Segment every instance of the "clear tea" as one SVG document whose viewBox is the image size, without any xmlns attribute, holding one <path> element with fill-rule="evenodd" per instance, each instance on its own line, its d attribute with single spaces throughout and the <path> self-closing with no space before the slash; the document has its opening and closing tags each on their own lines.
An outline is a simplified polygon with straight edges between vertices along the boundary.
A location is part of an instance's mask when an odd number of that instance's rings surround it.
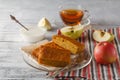
<svg viewBox="0 0 120 80">
<path fill-rule="evenodd" d="M 84 15 L 83 11 L 82 10 L 72 9 L 68 9 L 60 11 L 60 15 L 63 21 L 66 25 L 72 26 L 80 24 L 80 22 L 82 19 Z"/>
</svg>

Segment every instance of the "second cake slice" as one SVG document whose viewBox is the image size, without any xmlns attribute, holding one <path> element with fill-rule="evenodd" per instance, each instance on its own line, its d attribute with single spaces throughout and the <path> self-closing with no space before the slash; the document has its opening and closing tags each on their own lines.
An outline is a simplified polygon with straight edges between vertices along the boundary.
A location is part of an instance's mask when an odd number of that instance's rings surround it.
<svg viewBox="0 0 120 80">
<path fill-rule="evenodd" d="M 76 54 L 81 52 L 84 51 L 85 46 L 83 45 L 85 44 L 81 44 L 81 43 L 76 41 L 76 40 L 70 38 L 62 35 L 54 35 L 52 39 L 53 42 L 62 47 L 70 51 L 71 53 Z"/>
</svg>

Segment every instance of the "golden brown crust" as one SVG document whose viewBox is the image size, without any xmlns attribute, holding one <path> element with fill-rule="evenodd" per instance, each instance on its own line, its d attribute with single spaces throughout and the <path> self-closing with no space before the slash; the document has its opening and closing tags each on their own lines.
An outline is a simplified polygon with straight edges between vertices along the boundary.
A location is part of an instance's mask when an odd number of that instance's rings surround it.
<svg viewBox="0 0 120 80">
<path fill-rule="evenodd" d="M 41 63 L 46 63 L 46 65 L 58 67 L 63 67 L 69 64 L 70 64 L 70 52 L 67 50 L 62 50 L 57 48 L 53 48 L 49 46 L 43 46 L 41 48 L 43 49 L 40 50 L 40 54 L 38 58 L 38 62 Z"/>
<path fill-rule="evenodd" d="M 64 67 L 68 65 L 69 63 L 70 65 L 71 60 L 70 56 L 72 51 L 73 54 L 76 54 L 82 52 L 84 49 L 84 45 L 79 42 L 78 42 L 75 40 L 68 37 L 67 37 L 60 35 L 55 35 L 54 37 L 53 35 L 52 41 L 38 47 L 32 51 L 33 58 L 34 56 L 37 60 L 39 64 L 48 65 L 46 66 L 60 67 Z M 81 57 L 80 62 L 82 59 Z"/>
<path fill-rule="evenodd" d="M 43 45 L 41 45 L 38 47 L 33 50 L 35 51 L 32 51 L 32 55 L 37 58 L 38 58 L 38 55 L 40 54 L 36 54 L 40 52 L 40 49 L 41 51 L 43 46 L 48 46 L 49 47 L 62 49 L 64 50 L 65 49 L 59 46 L 53 42 L 51 42 L 53 41 L 49 42 Z"/>
<path fill-rule="evenodd" d="M 66 39 L 64 40 L 68 40 L 77 46 L 81 46 L 81 44 L 74 39 L 67 37 L 63 35 L 55 35 L 54 34 L 53 39 L 57 37 L 60 37 Z"/>
<path fill-rule="evenodd" d="M 37 48 L 32 52 L 32 55 L 37 58 L 38 63 L 41 64 L 50 66 L 59 67 L 63 67 L 69 64 L 70 64 L 70 51 L 66 50 L 63 48 L 62 48 L 54 43 L 53 42 L 49 42 L 51 43 L 48 43 Z"/>
<path fill-rule="evenodd" d="M 49 46 L 54 48 L 65 49 L 56 44 L 52 41 L 49 42 L 45 44 L 45 46 Z"/>
<path fill-rule="evenodd" d="M 82 45 L 81 43 L 76 41 L 76 40 L 70 38 L 62 35 L 55 35 L 52 37 L 52 41 L 58 45 L 70 51 L 74 54 L 75 54 L 79 53 L 83 51 L 85 47 L 83 43 Z"/>
</svg>

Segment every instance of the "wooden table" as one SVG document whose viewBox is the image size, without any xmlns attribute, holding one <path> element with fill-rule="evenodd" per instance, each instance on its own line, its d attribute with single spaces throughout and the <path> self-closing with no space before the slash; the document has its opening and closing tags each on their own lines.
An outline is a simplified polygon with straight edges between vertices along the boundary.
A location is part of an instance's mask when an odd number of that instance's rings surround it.
<svg viewBox="0 0 120 80">
<path fill-rule="evenodd" d="M 15 16 L 16 16 L 17 19 L 27 26 L 36 26 L 39 20 L 43 17 L 47 17 L 48 19 L 52 24 L 54 28 L 55 29 L 47 34 L 46 35 L 46 39 L 48 39 L 50 40 L 52 35 L 56 33 L 56 29 L 61 27 L 59 26 L 55 26 L 54 24 L 54 20 L 59 21 L 60 19 L 58 13 L 58 6 L 61 4 L 68 3 L 66 2 L 71 2 L 74 0 L 0 0 L 0 79 L 15 79 L 36 80 L 51 80 L 46 78 L 45 79 L 46 72 L 40 71 L 33 68 L 29 66 L 24 62 L 20 48 L 24 45 L 29 44 L 21 39 L 21 37 L 19 33 L 20 28 L 21 29 L 19 25 L 12 21 L 11 20 L 9 16 L 11 14 Z M 90 11 L 91 17 L 90 16 L 91 23 L 94 28 L 108 28 L 115 27 L 113 28 L 120 26 L 120 2 L 119 0 L 113 1 L 115 0 L 99 0 L 101 1 L 95 0 L 75 0 L 76 4 L 80 4 L 85 8 L 83 9 L 87 9 Z M 95 76 L 95 80 L 97 77 L 98 76 Z"/>
</svg>

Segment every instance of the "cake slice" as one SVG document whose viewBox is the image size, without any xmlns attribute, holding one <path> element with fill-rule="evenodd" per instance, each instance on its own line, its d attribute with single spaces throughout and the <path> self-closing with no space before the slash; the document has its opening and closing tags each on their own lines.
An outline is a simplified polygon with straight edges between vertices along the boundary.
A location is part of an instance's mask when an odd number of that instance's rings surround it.
<svg viewBox="0 0 120 80">
<path fill-rule="evenodd" d="M 58 67 L 62 67 L 66 66 L 71 63 L 71 60 L 70 55 L 71 55 L 70 51 L 67 50 L 59 46 L 53 42 L 51 40 L 50 42 L 46 41 L 42 41 L 41 43 L 36 44 L 32 45 L 34 44 L 27 46 L 25 46 L 21 48 L 25 53 L 29 55 L 36 61 L 37 61 L 37 63 L 41 64 L 47 66 L 45 65 L 49 66 Z"/>
<path fill-rule="evenodd" d="M 52 47 L 50 48 L 56 49 L 56 48 L 64 50 L 65 49 L 61 47 L 54 43 L 54 42 L 51 41 L 46 43 L 42 46 L 46 46 L 44 47 L 48 46 L 46 47 Z M 41 46 L 40 44 L 40 46 L 34 49 L 34 51 L 32 51 L 32 56 L 36 58 L 38 58 L 39 54 L 41 53 L 40 50 L 42 49 Z"/>
<path fill-rule="evenodd" d="M 55 48 L 64 49 L 64 48 L 58 45 L 52 41 L 49 42 L 45 44 L 45 46 L 49 46 Z"/>
<path fill-rule="evenodd" d="M 62 35 L 55 35 L 52 37 L 52 41 L 56 44 L 68 50 L 73 54 L 77 54 L 82 52 L 82 50 L 83 52 L 85 48 L 84 44 L 80 44 L 82 43 L 76 41 L 76 40 L 70 38 Z"/>
<path fill-rule="evenodd" d="M 32 55 L 34 55 L 37 59 L 38 63 L 41 64 L 49 66 L 58 67 L 64 67 L 68 65 L 68 63 L 69 65 L 71 60 L 70 57 L 70 51 L 64 49 L 56 48 L 55 46 L 53 47 L 47 45 L 43 45 L 35 49 L 32 53 Z"/>
</svg>

